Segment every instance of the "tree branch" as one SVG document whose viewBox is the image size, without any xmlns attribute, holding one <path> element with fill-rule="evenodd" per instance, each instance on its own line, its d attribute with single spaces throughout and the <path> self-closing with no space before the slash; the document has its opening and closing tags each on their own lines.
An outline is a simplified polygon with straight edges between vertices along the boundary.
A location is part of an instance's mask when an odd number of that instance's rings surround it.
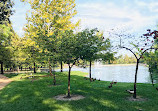
<svg viewBox="0 0 158 111">
<path fill-rule="evenodd" d="M 122 48 L 126 48 L 124 49 L 128 50 L 133 53 L 137 60 L 138 58 L 134 52 L 130 49 L 126 47 L 120 47 Z"/>
<path fill-rule="evenodd" d="M 75 64 L 78 60 L 78 58 L 76 58 L 71 66 L 72 69 L 73 65 L 75 65 Z"/>
<path fill-rule="evenodd" d="M 144 50 L 139 59 L 141 58 L 146 51 L 152 49 L 156 49 L 157 51 L 158 48 L 151 48 L 153 47 L 149 48 L 145 50 Z"/>
</svg>

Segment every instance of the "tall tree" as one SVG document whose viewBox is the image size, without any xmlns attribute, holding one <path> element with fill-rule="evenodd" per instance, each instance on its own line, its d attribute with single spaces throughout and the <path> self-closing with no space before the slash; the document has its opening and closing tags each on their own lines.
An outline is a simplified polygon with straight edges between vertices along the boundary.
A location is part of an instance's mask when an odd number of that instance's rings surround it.
<svg viewBox="0 0 158 111">
<path fill-rule="evenodd" d="M 75 0 L 21 0 L 28 2 L 31 6 L 32 11 L 31 12 L 31 16 L 27 16 L 27 19 L 28 23 L 27 23 L 25 28 L 26 34 L 26 36 L 28 36 L 40 46 L 40 48 L 42 48 L 44 53 L 46 53 L 49 61 L 49 65 L 50 75 L 52 71 L 50 64 L 51 57 L 57 53 L 57 47 L 58 42 L 61 42 L 57 39 L 61 37 L 60 35 L 66 30 L 70 30 L 75 28 L 78 24 L 78 22 L 74 24 L 71 22 L 71 18 L 77 13 L 75 9 Z"/>
<path fill-rule="evenodd" d="M 10 27 L 5 25 L 6 24 L 1 25 L 3 24 L 0 24 L 0 31 L 1 29 L 0 34 L 0 57 L 1 71 L 2 75 L 4 73 L 3 70 L 3 66 L 6 61 L 10 61 L 11 59 L 12 54 L 10 53 L 12 52 L 11 47 L 11 38 L 13 35 L 13 34 Z"/>
<path fill-rule="evenodd" d="M 13 36 L 14 31 L 12 29 L 11 24 L 10 17 L 13 13 L 12 6 L 13 8 L 13 2 L 10 1 L 12 0 L 0 0 L 0 54 L 1 52 L 0 56 L 1 70 L 2 75 L 4 72 L 3 73 L 3 68 L 4 62 L 6 62 L 11 59 L 11 50 L 10 47 L 11 49 L 10 45 L 11 41 L 11 36 Z"/>
</svg>

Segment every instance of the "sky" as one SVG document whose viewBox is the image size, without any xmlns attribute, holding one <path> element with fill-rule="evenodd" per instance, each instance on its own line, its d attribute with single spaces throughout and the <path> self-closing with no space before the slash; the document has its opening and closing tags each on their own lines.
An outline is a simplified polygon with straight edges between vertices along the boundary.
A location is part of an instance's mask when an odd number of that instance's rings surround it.
<svg viewBox="0 0 158 111">
<path fill-rule="evenodd" d="M 114 29 L 123 29 L 128 31 L 131 33 L 141 33 L 146 32 L 146 29 L 151 28 L 149 29 L 155 30 L 157 29 L 158 21 L 158 1 L 156 0 L 76 0 L 76 8 L 78 13 L 77 14 L 73 19 L 72 21 L 76 21 L 81 20 L 80 27 L 81 29 L 90 28 L 96 28 L 96 27 L 101 30 L 105 33 L 109 30 Z M 28 4 L 20 2 L 20 0 L 13 0 L 15 4 L 14 7 L 15 13 L 11 17 L 12 24 L 15 31 L 19 36 L 23 36 L 24 34 L 23 28 L 24 26 L 27 22 L 25 18 L 26 16 L 26 11 L 27 13 L 29 9 L 30 11 L 30 6 Z"/>
<path fill-rule="evenodd" d="M 153 30 L 157 30 L 158 20 L 158 1 L 156 0 L 76 0 L 76 9 L 78 13 L 77 14 L 72 20 L 72 22 L 77 22 L 75 21 L 81 20 L 80 24 L 80 28 L 81 30 L 87 28 L 91 29 L 93 28 L 97 28 L 102 31 L 104 32 L 104 38 L 109 37 L 107 33 L 113 29 L 117 29 L 115 30 L 119 32 L 121 31 L 126 32 L 129 34 L 133 34 L 137 36 L 138 35 L 139 36 L 147 32 L 146 30 L 149 29 Z M 13 8 L 15 11 L 14 15 L 11 16 L 11 19 L 13 27 L 16 33 L 21 37 L 25 36 L 24 35 L 23 26 L 27 23 L 26 18 L 26 12 L 27 14 L 30 9 L 30 5 L 26 3 L 20 2 L 20 0 L 13 0 L 15 4 Z M 124 52 L 122 55 L 130 53 L 124 49 L 119 51 L 120 53 Z"/>
<path fill-rule="evenodd" d="M 81 20 L 80 24 L 80 28 L 81 30 L 87 28 L 91 29 L 93 28 L 97 28 L 102 31 L 104 32 L 104 38 L 109 37 L 108 32 L 112 29 L 116 29 L 116 31 L 121 32 L 125 32 L 124 31 L 129 34 L 133 34 L 137 36 L 141 36 L 142 34 L 147 33 L 146 29 L 157 30 L 158 20 L 158 1 L 156 0 L 76 0 L 76 9 L 78 13 L 77 14 L 72 20 L 72 22 L 77 22 L 75 21 Z M 30 9 L 30 8 L 29 4 L 23 3 L 19 1 L 21 0 L 14 0 L 15 6 L 14 4 L 14 8 L 15 12 L 13 16 L 11 16 L 11 20 L 15 31 L 20 37 L 23 37 L 24 35 L 23 27 L 27 22 L 25 18 L 26 18 L 26 14 Z M 128 54 L 130 52 L 123 50 L 119 50 L 119 52 L 124 54 Z"/>
</svg>

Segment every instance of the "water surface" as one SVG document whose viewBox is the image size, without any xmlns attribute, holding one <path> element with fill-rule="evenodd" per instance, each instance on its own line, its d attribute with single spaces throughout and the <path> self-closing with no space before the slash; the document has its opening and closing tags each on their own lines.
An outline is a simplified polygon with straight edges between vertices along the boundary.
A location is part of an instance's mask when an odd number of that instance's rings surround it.
<svg viewBox="0 0 158 111">
<path fill-rule="evenodd" d="M 134 65 L 100 65 L 98 66 L 92 66 L 92 77 L 98 79 L 106 81 L 114 81 L 112 80 L 119 82 L 134 82 L 135 72 L 135 70 L 136 66 Z M 148 68 L 143 65 L 139 65 L 137 81 L 137 83 L 149 83 L 151 82 L 149 72 L 148 73 Z M 76 71 L 89 72 L 89 68 L 82 68 L 74 67 L 73 66 L 72 71 Z M 68 69 L 64 69 L 64 71 L 68 71 Z"/>
</svg>

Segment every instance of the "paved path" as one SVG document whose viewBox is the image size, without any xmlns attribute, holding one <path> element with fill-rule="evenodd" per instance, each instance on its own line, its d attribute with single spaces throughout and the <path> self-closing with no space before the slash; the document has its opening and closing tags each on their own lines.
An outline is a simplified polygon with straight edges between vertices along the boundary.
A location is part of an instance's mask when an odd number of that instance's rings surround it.
<svg viewBox="0 0 158 111">
<path fill-rule="evenodd" d="M 11 82 L 12 82 L 12 80 L 3 75 L 0 74 L 0 91 L 2 89 Z"/>
</svg>

